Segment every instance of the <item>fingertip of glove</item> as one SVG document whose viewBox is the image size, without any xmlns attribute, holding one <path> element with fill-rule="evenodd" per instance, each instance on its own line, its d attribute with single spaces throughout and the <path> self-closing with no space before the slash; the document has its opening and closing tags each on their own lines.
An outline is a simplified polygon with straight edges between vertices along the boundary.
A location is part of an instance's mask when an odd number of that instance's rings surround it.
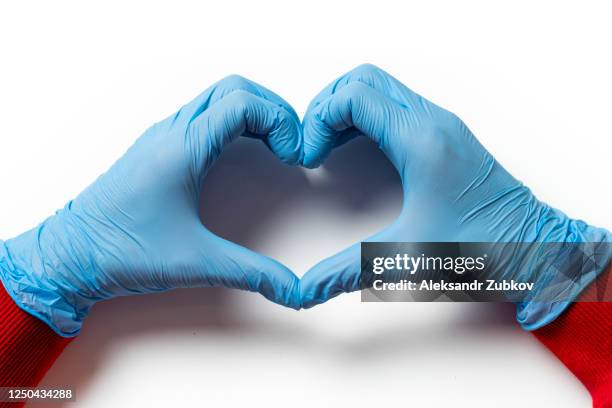
<svg viewBox="0 0 612 408">
<path fill-rule="evenodd" d="M 294 280 L 292 281 L 291 286 L 285 293 L 285 296 L 283 300 L 283 304 L 289 308 L 298 311 L 302 309 L 301 288 L 301 280 L 296 276 Z"/>
<path fill-rule="evenodd" d="M 273 151 L 283 163 L 290 165 L 301 165 L 304 156 L 303 141 L 303 134 L 302 127 L 298 119 L 284 108 L 279 107 L 277 119 L 279 121 L 272 133 L 268 135 L 268 142 Z"/>
<path fill-rule="evenodd" d="M 302 162 L 302 166 L 308 169 L 310 169 L 312 170 L 317 168 L 320 167 L 320 164 L 312 161 L 308 161 L 304 159 Z"/>
<path fill-rule="evenodd" d="M 319 151 L 313 147 L 309 147 L 307 143 L 304 143 L 302 162 L 302 166 L 309 169 L 315 169 L 321 166 L 323 159 L 322 161 L 321 155 Z"/>
</svg>

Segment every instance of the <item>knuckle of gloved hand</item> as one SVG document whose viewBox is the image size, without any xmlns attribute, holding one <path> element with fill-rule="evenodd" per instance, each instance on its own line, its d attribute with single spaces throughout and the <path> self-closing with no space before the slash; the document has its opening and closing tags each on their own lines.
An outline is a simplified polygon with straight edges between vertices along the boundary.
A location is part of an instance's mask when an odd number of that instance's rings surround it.
<svg viewBox="0 0 612 408">
<path fill-rule="evenodd" d="M 334 127 L 332 125 L 333 119 L 328 105 L 322 105 L 311 113 L 304 124 L 304 132 L 310 139 L 317 140 L 327 140 L 327 135 L 335 133 Z"/>
<path fill-rule="evenodd" d="M 366 63 L 358 66 L 350 72 L 347 76 L 347 80 L 351 82 L 362 82 L 365 84 L 375 88 L 379 88 L 385 84 L 385 80 L 386 72 L 376 66 L 372 64 Z"/>
<path fill-rule="evenodd" d="M 254 87 L 251 81 L 244 77 L 240 75 L 236 74 L 232 74 L 225 77 L 218 82 L 218 86 L 227 91 L 242 90 L 254 92 Z"/>
<path fill-rule="evenodd" d="M 366 81 L 376 79 L 384 76 L 385 72 L 378 67 L 370 63 L 365 63 L 359 65 L 355 68 L 349 73 L 349 78 L 357 80 L 364 80 Z"/>
<path fill-rule="evenodd" d="M 353 105 L 351 104 L 360 102 L 361 98 L 365 97 L 371 92 L 371 88 L 367 85 L 361 82 L 353 82 L 342 88 L 338 93 L 337 96 L 341 102 L 341 105 L 349 108 Z"/>
<path fill-rule="evenodd" d="M 253 95 L 247 91 L 238 89 L 233 91 L 227 95 L 226 95 L 224 99 L 225 103 L 232 107 L 237 113 L 242 115 L 246 114 L 250 107 L 252 103 L 253 99 Z"/>
<path fill-rule="evenodd" d="M 274 124 L 272 130 L 280 133 L 295 132 L 297 131 L 297 127 L 295 126 L 293 121 L 288 112 L 283 109 L 279 107 L 273 108 L 274 114 Z"/>
</svg>

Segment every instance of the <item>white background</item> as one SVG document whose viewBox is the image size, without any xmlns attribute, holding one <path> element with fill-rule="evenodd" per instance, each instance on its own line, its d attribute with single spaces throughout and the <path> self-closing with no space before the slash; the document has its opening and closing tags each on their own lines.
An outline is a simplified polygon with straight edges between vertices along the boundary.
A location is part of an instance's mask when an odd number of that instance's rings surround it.
<svg viewBox="0 0 612 408">
<path fill-rule="evenodd" d="M 239 73 L 269 87 L 287 99 L 302 115 L 309 101 L 327 82 L 362 62 L 377 64 L 426 97 L 458 114 L 503 165 L 534 190 L 540 199 L 594 225 L 612 227 L 610 176 L 612 68 L 610 11 L 604 2 L 483 2 L 431 1 L 415 3 L 378 0 L 374 2 L 215 2 L 120 3 L 50 2 L 4 2 L 0 7 L 0 237 L 7 239 L 35 225 L 81 191 L 120 156 L 148 126 L 170 114 L 216 80 L 230 73 Z M 536 339 L 513 324 L 512 307 L 462 304 L 362 304 L 358 294 L 345 295 L 315 309 L 296 312 L 265 302 L 259 295 L 219 290 L 185 290 L 166 294 L 113 300 L 96 306 L 81 335 L 66 350 L 42 382 L 46 385 L 71 385 L 77 388 L 77 407 L 140 406 L 362 406 L 385 405 L 490 407 L 590 407 L 588 392 Z M 215 167 L 208 181 L 205 219 L 214 231 L 280 260 L 300 274 L 317 261 L 382 228 L 397 214 L 400 204 L 398 179 L 377 150 L 362 140 L 337 151 L 325 169 L 313 172 L 281 165 L 256 141 L 232 146 Z"/>
</svg>

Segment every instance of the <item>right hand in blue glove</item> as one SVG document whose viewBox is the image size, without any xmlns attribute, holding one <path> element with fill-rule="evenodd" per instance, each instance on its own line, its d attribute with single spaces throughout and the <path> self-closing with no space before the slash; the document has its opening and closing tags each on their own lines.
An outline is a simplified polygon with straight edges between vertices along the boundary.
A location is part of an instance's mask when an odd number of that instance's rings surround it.
<svg viewBox="0 0 612 408">
<path fill-rule="evenodd" d="M 370 65 L 363 65 L 335 80 L 314 98 L 304 118 L 304 166 L 314 168 L 321 164 L 334 148 L 356 136 L 362 134 L 374 140 L 399 172 L 404 190 L 403 208 L 398 218 L 390 227 L 366 240 L 377 242 L 517 242 L 523 243 L 544 242 L 611 242 L 612 238 L 608 231 L 589 226 L 581 221 L 571 219 L 561 212 L 537 200 L 529 189 L 509 174 L 478 141 L 467 127 L 457 116 L 425 99 L 382 70 Z M 360 246 L 357 244 L 315 266 L 301 278 L 303 307 L 311 307 L 342 293 L 360 289 Z M 568 304 L 564 302 L 552 305 L 519 306 L 518 320 L 528 329 L 536 328 L 555 318 Z M 583 272 L 573 287 L 576 294 L 593 280 L 604 268 L 604 264 Z M 503 275 L 490 278 L 502 279 L 518 272 L 506 267 Z M 611 259 L 609 252 L 604 258 Z"/>
<path fill-rule="evenodd" d="M 77 335 L 84 319 L 95 302 L 117 296 L 196 286 L 222 286 L 259 292 L 272 301 L 294 308 L 300 308 L 299 280 L 291 271 L 277 262 L 216 236 L 203 226 L 199 217 L 199 200 L 203 180 L 224 147 L 239 135 L 261 138 L 282 161 L 293 165 L 301 162 L 302 134 L 298 117 L 285 101 L 270 91 L 241 77 L 232 76 L 218 82 L 173 115 L 149 128 L 112 167 L 75 199 L 37 227 L 13 239 L 0 243 L 0 277 L 5 287 L 20 307 L 43 320 L 62 336 Z"/>
</svg>

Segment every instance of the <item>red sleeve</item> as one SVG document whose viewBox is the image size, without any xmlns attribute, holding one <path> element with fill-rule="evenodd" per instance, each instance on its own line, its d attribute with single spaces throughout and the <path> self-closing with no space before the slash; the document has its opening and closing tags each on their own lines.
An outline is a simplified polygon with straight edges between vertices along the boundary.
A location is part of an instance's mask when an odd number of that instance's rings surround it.
<svg viewBox="0 0 612 408">
<path fill-rule="evenodd" d="M 2 284 L 0 284 L 0 387 L 16 386 L 31 387 L 36 386 L 46 372 L 54 362 L 71 339 L 62 337 L 58 335 L 42 321 L 19 308 L 5 290 Z M 0 406 L 9 405 L 13 407 L 24 404 L 12 404 L 0 402 Z"/>
<path fill-rule="evenodd" d="M 561 360 L 587 388 L 592 396 L 594 408 L 612 408 L 612 302 L 578 302 L 571 305 L 561 316 L 551 323 L 533 332 L 537 338 Z M 612 285 L 608 279 L 612 279 L 612 264 L 605 273 L 597 279 L 597 285 L 592 285 L 582 294 L 583 300 L 595 299 L 595 293 L 602 299 L 612 299 Z"/>
<path fill-rule="evenodd" d="M 584 384 L 591 394 L 595 408 L 612 408 L 612 303 L 581 302 L 573 304 L 563 315 L 548 325 L 533 332 L 535 336 L 555 354 Z M 55 333 L 44 323 L 19 308 L 0 285 L 0 386 L 35 386 L 50 367 L 71 339 L 62 338 Z M 612 265 L 606 273 L 599 278 L 607 282 L 612 274 Z M 592 296 L 597 287 L 593 285 L 585 291 L 584 297 Z M 606 290 L 611 291 L 610 284 Z"/>
</svg>

